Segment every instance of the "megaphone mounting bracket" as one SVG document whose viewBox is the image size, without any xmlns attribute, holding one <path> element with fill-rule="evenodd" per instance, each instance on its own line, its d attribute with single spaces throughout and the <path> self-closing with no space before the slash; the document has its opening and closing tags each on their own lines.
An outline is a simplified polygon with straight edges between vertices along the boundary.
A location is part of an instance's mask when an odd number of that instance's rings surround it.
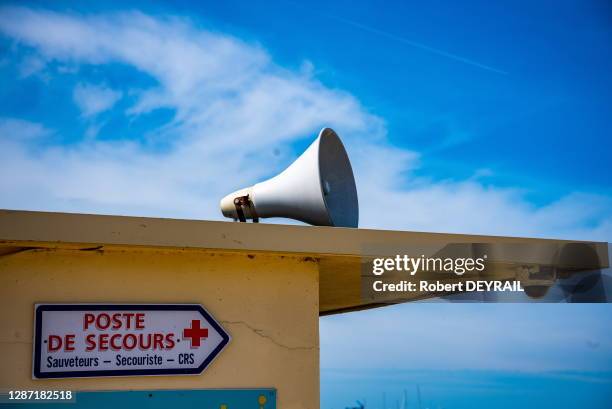
<svg viewBox="0 0 612 409">
<path fill-rule="evenodd" d="M 236 213 L 240 222 L 247 222 L 246 217 L 243 208 L 248 208 L 249 212 L 252 217 L 254 223 L 258 223 L 259 219 L 256 214 L 254 207 L 251 200 L 250 201 L 249 195 L 245 195 L 234 198 L 234 204 L 236 208 Z"/>
</svg>

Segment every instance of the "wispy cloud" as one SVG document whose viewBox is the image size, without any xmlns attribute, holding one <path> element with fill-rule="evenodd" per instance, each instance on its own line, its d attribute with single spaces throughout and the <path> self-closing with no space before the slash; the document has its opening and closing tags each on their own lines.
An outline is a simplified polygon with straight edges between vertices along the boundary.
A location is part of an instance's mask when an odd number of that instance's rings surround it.
<svg viewBox="0 0 612 409">
<path fill-rule="evenodd" d="M 187 20 L 174 17 L 155 18 L 136 12 L 84 16 L 16 7 L 0 9 L 0 32 L 37 51 L 45 61 L 103 67 L 117 62 L 130 67 L 153 79 L 155 85 L 136 94 L 136 101 L 128 111 L 131 116 L 145 115 L 159 108 L 170 108 L 176 113 L 170 123 L 151 131 L 151 137 L 169 144 L 171 148 L 159 152 L 137 142 L 119 139 L 112 142 L 89 140 L 74 144 L 54 146 L 47 150 L 31 150 L 27 144 L 15 142 L 14 138 L 2 138 L 2 167 L 21 168 L 20 175 L 0 179 L 4 188 L 20 186 L 20 194 L 3 196 L 2 206 L 11 207 L 183 217 L 219 218 L 218 199 L 229 191 L 278 171 L 294 154 L 288 146 L 299 138 L 312 137 L 319 128 L 330 124 L 350 134 L 376 133 L 381 121 L 364 111 L 358 101 L 348 93 L 327 88 L 311 77 L 309 72 L 290 72 L 274 64 L 266 52 L 256 44 L 248 44 L 230 36 L 197 29 Z M 101 109 L 100 105 L 88 104 L 80 91 L 76 95 L 82 103 L 85 112 L 90 114 Z"/>
<path fill-rule="evenodd" d="M 376 34 L 387 38 L 425 51 L 437 55 L 456 61 L 498 74 L 507 75 L 507 72 L 478 62 L 446 51 L 423 44 L 376 28 L 372 27 L 350 20 L 341 17 L 328 15 L 328 17 L 332 18 L 344 23 L 368 32 Z"/>
<path fill-rule="evenodd" d="M 39 124 L 28 121 L 12 118 L 0 118 L 0 141 L 4 141 L 4 143 L 23 143 L 36 142 L 36 139 L 43 138 L 51 134 L 51 131 Z"/>
<path fill-rule="evenodd" d="M 335 15 L 327 13 L 314 11 L 309 7 L 309 11 L 324 17 L 361 30 L 401 43 L 424 51 L 433 54 L 475 67 L 498 74 L 507 75 L 508 72 L 493 67 L 465 57 L 460 56 L 438 48 L 432 47 L 420 42 L 414 41 L 409 39 L 378 28 L 363 24 L 359 22 Z M 287 2 L 299 7 L 305 6 L 292 2 Z"/>
<path fill-rule="evenodd" d="M 355 165 L 360 197 L 360 224 L 364 227 L 444 232 L 563 238 L 607 241 L 612 238 L 612 200 L 609 196 L 580 192 L 572 192 L 545 205 L 537 206 L 529 202 L 526 191 L 516 187 L 499 187 L 487 184 L 486 180 L 470 177 L 464 180 L 452 180 L 432 181 L 423 174 L 418 153 L 383 145 L 372 146 L 366 145 L 352 145 L 353 160 Z M 390 202 L 398 205 L 396 212 L 386 211 Z"/>
<path fill-rule="evenodd" d="M 82 83 L 78 83 L 74 90 L 73 97 L 75 102 L 81 111 L 83 116 L 87 117 L 91 117 L 108 110 L 121 98 L 122 94 L 121 92 L 112 89 L 104 85 L 97 85 Z"/>
</svg>

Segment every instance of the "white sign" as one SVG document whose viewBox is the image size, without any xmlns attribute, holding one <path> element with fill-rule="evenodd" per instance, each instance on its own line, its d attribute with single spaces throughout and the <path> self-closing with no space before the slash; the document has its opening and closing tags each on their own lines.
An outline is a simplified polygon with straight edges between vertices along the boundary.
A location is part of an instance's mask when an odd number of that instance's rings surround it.
<svg viewBox="0 0 612 409">
<path fill-rule="evenodd" d="M 230 338 L 224 329 L 199 305 L 192 304 L 130 305 L 108 304 L 38 304 L 35 308 L 35 321 L 33 378 L 50 378 L 149 375 L 180 375 L 201 373 L 229 342 Z"/>
</svg>

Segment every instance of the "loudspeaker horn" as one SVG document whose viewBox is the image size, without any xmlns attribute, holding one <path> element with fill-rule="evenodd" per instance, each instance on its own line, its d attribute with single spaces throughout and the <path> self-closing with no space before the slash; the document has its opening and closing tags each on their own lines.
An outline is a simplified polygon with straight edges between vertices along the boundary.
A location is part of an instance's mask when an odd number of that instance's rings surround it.
<svg viewBox="0 0 612 409">
<path fill-rule="evenodd" d="M 224 197 L 220 203 L 222 213 L 226 217 L 245 222 L 248 218 L 258 223 L 259 218 L 280 217 L 288 218 L 319 226 L 358 227 L 358 198 L 352 168 L 346 151 L 338 135 L 330 128 L 323 128 L 316 139 L 305 152 L 286 169 L 276 176 L 252 186 L 238 190 Z"/>
</svg>

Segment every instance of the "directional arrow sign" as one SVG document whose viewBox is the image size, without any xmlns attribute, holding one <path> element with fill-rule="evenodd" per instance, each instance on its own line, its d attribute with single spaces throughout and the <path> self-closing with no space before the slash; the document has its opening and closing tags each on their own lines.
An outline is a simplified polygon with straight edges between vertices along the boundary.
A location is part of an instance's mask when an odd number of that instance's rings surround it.
<svg viewBox="0 0 612 409">
<path fill-rule="evenodd" d="M 190 304 L 130 305 L 108 304 L 38 304 L 35 308 L 35 323 L 33 373 L 34 378 L 55 378 L 78 377 L 200 374 L 229 342 L 230 336 L 201 305 Z"/>
</svg>

